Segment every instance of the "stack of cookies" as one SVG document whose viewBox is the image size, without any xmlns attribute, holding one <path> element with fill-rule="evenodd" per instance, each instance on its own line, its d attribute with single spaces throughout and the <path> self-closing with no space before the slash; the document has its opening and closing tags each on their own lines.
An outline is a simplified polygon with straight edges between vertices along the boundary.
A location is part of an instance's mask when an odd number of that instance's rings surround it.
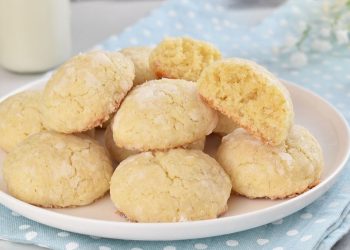
<svg viewBox="0 0 350 250">
<path fill-rule="evenodd" d="M 223 138 L 216 157 L 219 162 L 231 179 L 233 190 L 237 193 L 250 198 L 269 198 L 274 199 L 292 197 L 304 192 L 319 183 L 323 165 L 323 157 L 320 145 L 307 129 L 299 125 L 294 125 L 294 115 L 292 102 L 287 90 L 279 80 L 264 68 L 251 61 L 240 59 L 226 59 L 211 64 L 202 73 L 198 81 L 200 93 L 204 100 L 223 115 L 228 117 L 223 122 L 238 127 Z"/>
<path fill-rule="evenodd" d="M 188 38 L 166 38 L 153 49 L 145 47 L 126 48 L 118 52 L 95 51 L 75 56 L 56 70 L 47 83 L 43 91 L 28 91 L 17 94 L 0 103 L 0 147 L 8 153 L 2 170 L 10 194 L 19 199 L 38 206 L 64 208 L 91 204 L 110 190 L 110 197 L 117 210 L 131 221 L 146 222 L 174 222 L 215 218 L 227 211 L 227 202 L 232 191 L 250 198 L 285 198 L 299 194 L 314 186 L 319 182 L 323 164 L 321 148 L 316 140 L 305 128 L 294 124 L 293 106 L 287 90 L 278 79 L 265 69 L 255 63 L 241 59 L 221 59 L 221 52 L 211 44 Z M 224 137 L 214 158 L 203 152 L 207 138 L 212 132 Z M 94 139 L 95 128 L 104 134 L 102 142 Z"/>
</svg>

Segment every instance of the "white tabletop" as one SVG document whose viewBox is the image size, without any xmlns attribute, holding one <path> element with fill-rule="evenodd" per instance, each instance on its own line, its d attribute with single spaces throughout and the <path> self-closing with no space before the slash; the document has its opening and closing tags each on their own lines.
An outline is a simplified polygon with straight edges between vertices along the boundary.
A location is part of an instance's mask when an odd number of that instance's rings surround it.
<svg viewBox="0 0 350 250">
<path fill-rule="evenodd" d="M 158 7 L 162 2 L 162 0 L 107 1 L 93 1 L 76 1 L 72 2 L 72 29 L 73 55 L 85 51 L 102 41 L 111 35 L 121 32 L 123 29 L 132 24 L 142 17 L 146 15 L 154 8 Z M 250 0 L 248 5 L 240 0 L 244 6 L 234 11 L 238 21 L 243 23 L 252 25 L 257 23 L 272 12 L 274 9 L 274 4 L 267 6 L 260 6 L 252 5 Z M 1 96 L 41 76 L 43 74 L 15 74 L 5 70 L 0 67 L 0 96 Z M 43 248 L 35 246 L 16 244 L 0 240 L 0 250 L 4 249 L 15 250 L 38 250 Z M 348 249 L 350 245 L 350 236 L 347 236 L 339 242 L 334 248 L 336 250 Z M 281 1 L 279 0 L 274 0 L 269 3 Z"/>
</svg>

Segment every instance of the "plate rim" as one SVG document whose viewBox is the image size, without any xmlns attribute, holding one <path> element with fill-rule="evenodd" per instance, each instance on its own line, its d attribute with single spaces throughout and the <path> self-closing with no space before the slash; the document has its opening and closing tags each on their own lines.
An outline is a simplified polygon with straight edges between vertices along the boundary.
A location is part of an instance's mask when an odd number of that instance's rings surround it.
<svg viewBox="0 0 350 250">
<path fill-rule="evenodd" d="M 58 226 L 59 223 L 46 222 L 45 217 L 50 217 L 54 220 L 63 221 L 70 220 L 77 224 L 84 223 L 88 223 L 91 225 L 102 224 L 108 226 L 120 227 L 120 229 L 133 229 L 141 230 L 146 229 L 150 230 L 155 229 L 161 229 L 165 230 L 174 229 L 180 229 L 186 227 L 191 227 L 196 228 L 202 226 L 212 226 L 218 223 L 230 225 L 236 220 L 248 219 L 252 217 L 256 217 L 263 216 L 268 213 L 272 213 L 276 210 L 287 208 L 289 212 L 280 213 L 281 216 L 277 216 L 276 220 L 296 212 L 312 203 L 333 186 L 340 173 L 343 171 L 350 154 L 350 130 L 348 122 L 335 106 L 322 97 L 310 90 L 302 86 L 292 82 L 281 79 L 283 83 L 290 86 L 311 96 L 329 107 L 341 122 L 340 126 L 344 127 L 343 133 L 346 138 L 344 147 L 346 152 L 339 161 L 337 169 L 333 172 L 319 184 L 310 190 L 295 197 L 278 204 L 257 211 L 253 211 L 240 215 L 235 215 L 205 220 L 180 222 L 152 223 L 136 223 L 113 221 L 87 218 L 64 214 L 38 207 L 19 200 L 0 190 L 0 204 L 32 220 L 48 226 L 53 226 L 60 229 L 82 234 L 92 235 L 86 232 L 73 230 L 67 226 Z M 12 95 L 31 88 L 42 83 L 48 79 L 51 73 L 48 73 L 42 77 L 10 92 L 0 98 L 1 101 Z M 134 240 L 164 240 L 165 237 L 160 238 L 155 235 L 152 239 L 149 237 L 126 237 L 116 237 L 111 235 L 99 234 L 94 235 L 108 238 Z M 195 239 L 192 237 L 178 237 L 174 236 L 165 240 L 172 240 Z M 304 200 L 304 204 L 295 209 L 292 205 Z M 224 233 L 199 236 L 195 238 L 221 235 L 226 234 Z M 240 231 L 260 226 L 271 222 L 257 224 L 253 227 L 248 227 Z M 35 215 L 39 209 L 40 215 Z M 226 233 L 232 233 L 238 231 L 230 231 Z"/>
</svg>

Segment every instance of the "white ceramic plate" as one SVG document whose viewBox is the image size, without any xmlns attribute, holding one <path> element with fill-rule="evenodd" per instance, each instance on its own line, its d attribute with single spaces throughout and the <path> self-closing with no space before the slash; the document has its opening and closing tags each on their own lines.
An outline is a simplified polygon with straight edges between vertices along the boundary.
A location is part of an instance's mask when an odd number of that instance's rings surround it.
<svg viewBox="0 0 350 250">
<path fill-rule="evenodd" d="M 305 207 L 323 194 L 333 185 L 344 166 L 349 154 L 349 131 L 346 121 L 329 103 L 311 92 L 291 83 L 286 83 L 292 97 L 296 115 L 296 123 L 303 125 L 311 131 L 319 141 L 324 151 L 325 167 L 321 182 L 318 186 L 297 197 L 291 199 L 274 201 L 262 199 L 252 200 L 237 196 L 232 196 L 229 201 L 229 210 L 225 215 L 217 219 L 190 222 L 170 223 L 130 223 L 115 213 L 115 209 L 108 196 L 99 200 L 93 204 L 85 207 L 62 209 L 45 209 L 27 204 L 12 197 L 7 192 L 0 173 L 0 203 L 18 213 L 37 222 L 72 232 L 110 238 L 134 240 L 172 240 L 189 239 L 221 235 L 245 230 L 269 223 L 291 214 Z M 10 94 L 28 89 L 41 89 L 44 85 L 46 80 L 38 80 Z M 4 152 L 0 151 L 0 166 L 5 156 Z M 215 143 L 215 138 L 211 138 L 211 143 Z"/>
</svg>

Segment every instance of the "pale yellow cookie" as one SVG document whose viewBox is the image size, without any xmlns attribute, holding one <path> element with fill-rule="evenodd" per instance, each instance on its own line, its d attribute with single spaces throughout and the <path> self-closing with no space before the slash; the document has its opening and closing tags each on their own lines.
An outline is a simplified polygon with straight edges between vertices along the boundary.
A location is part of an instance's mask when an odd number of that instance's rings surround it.
<svg viewBox="0 0 350 250">
<path fill-rule="evenodd" d="M 265 197 L 273 199 L 290 197 L 297 195 L 306 191 L 319 183 L 324 164 L 321 147 L 315 138 L 311 135 L 309 131 L 299 125 L 294 125 L 291 130 L 285 142 L 278 146 L 272 146 L 264 144 L 259 140 L 249 135 L 244 129 L 240 128 L 223 138 L 222 143 L 219 148 L 217 154 L 217 160 L 224 168 L 231 178 L 233 189 L 236 192 L 250 198 L 263 198 Z"/>
<path fill-rule="evenodd" d="M 130 156 L 133 155 L 140 153 L 142 151 L 134 150 L 130 150 L 116 146 L 115 141 L 114 143 L 111 127 L 110 129 L 110 126 L 106 129 L 104 139 L 106 148 L 112 157 L 114 161 L 119 162 L 120 162 L 124 160 Z M 201 139 L 186 145 L 180 147 L 183 147 L 181 148 L 192 149 L 203 150 L 205 146 L 205 137 L 201 138 Z"/>
<path fill-rule="evenodd" d="M 120 52 L 130 59 L 134 63 L 135 69 L 135 74 L 134 85 L 138 85 L 150 80 L 153 80 L 157 78 L 149 66 L 149 57 L 152 50 L 152 48 L 146 47 L 130 47 L 128 48 L 122 49 Z"/>
<path fill-rule="evenodd" d="M 203 69 L 212 62 L 221 59 L 221 52 L 211 44 L 206 42 L 184 37 L 180 37 L 178 38 L 167 38 L 160 42 L 152 52 L 150 56 L 150 67 L 158 78 L 163 78 L 183 79 L 193 81 L 197 81 Z"/>
<path fill-rule="evenodd" d="M 86 205 L 91 203 L 105 194 L 109 189 L 109 182 L 113 171 L 112 164 L 104 148 L 95 141 L 86 136 L 82 137 L 71 135 L 60 134 L 55 132 L 42 132 L 32 135 L 26 139 L 7 155 L 3 167 L 3 174 L 9 193 L 13 196 L 21 200 L 34 205 L 45 207 L 69 207 Z"/>
<path fill-rule="evenodd" d="M 225 115 L 219 112 L 218 113 L 218 123 L 216 127 L 213 132 L 221 135 L 226 135 L 230 133 L 240 126 L 231 119 Z"/>
<path fill-rule="evenodd" d="M 72 133 L 85 131 L 101 125 L 110 118 L 111 114 L 115 112 L 123 99 L 133 85 L 134 74 L 134 66 L 130 59 L 118 52 L 114 52 L 95 51 L 79 55 L 72 58 L 58 69 L 49 80 L 45 88 L 43 95 L 43 107 L 42 107 L 45 126 L 52 130 L 65 133 Z"/>
<path fill-rule="evenodd" d="M 111 126 L 108 126 L 106 129 L 104 137 L 104 140 L 105 146 L 111 156 L 114 161 L 119 163 L 120 162 L 132 155 L 134 155 L 140 153 L 140 151 L 136 150 L 129 150 L 124 148 L 118 147 L 115 143 L 113 139 L 113 135 L 112 133 Z"/>
<path fill-rule="evenodd" d="M 42 121 L 40 110 L 40 103 L 41 93 L 38 91 L 26 91 L 14 95 L 7 98 L 7 99 L 0 103 L 0 147 L 7 152 L 12 150 L 15 146 L 29 136 L 38 132 L 45 130 Z"/>
<path fill-rule="evenodd" d="M 112 124 L 113 137 L 117 146 L 131 150 L 145 151 L 154 150 L 160 150 L 178 147 L 188 144 L 201 139 L 212 132 L 217 123 L 217 116 L 216 112 L 203 102 L 198 93 L 196 85 L 185 80 L 171 79 L 162 79 L 147 82 L 134 88 L 127 96 L 113 119 Z"/>
<path fill-rule="evenodd" d="M 271 145 L 277 145 L 281 143 L 285 140 L 292 125 L 294 117 L 293 106 L 288 91 L 278 79 L 264 68 L 251 61 L 234 58 L 215 62 L 205 69 L 198 81 L 200 94 L 211 106 L 226 115 L 237 123 L 241 127 L 245 128 L 250 133 Z"/>
<path fill-rule="evenodd" d="M 218 163 L 208 155 L 198 150 L 173 149 L 166 152 L 148 152 L 142 153 L 132 156 L 121 162 L 112 177 L 110 190 L 111 198 L 118 211 L 123 214 L 131 221 L 146 222 L 172 222 L 211 219 L 215 218 L 223 213 L 227 210 L 227 201 L 230 196 L 231 186 L 230 179 Z"/>
</svg>

